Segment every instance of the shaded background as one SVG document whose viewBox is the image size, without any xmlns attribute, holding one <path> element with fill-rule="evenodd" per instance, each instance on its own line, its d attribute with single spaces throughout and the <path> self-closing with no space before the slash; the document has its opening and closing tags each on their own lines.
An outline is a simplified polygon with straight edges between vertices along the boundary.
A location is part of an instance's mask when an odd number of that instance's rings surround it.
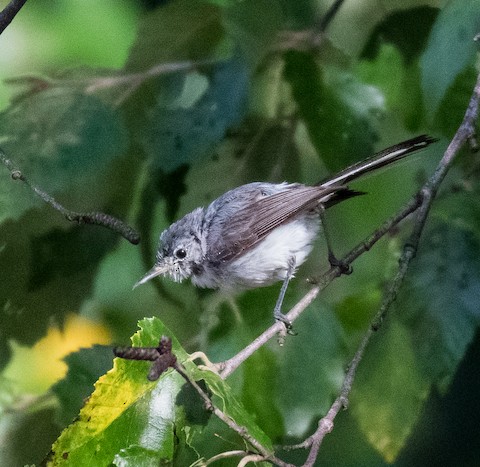
<svg viewBox="0 0 480 467">
<path fill-rule="evenodd" d="M 242 321 L 213 293 L 193 289 L 192 285 L 157 281 L 132 291 L 131 286 L 152 265 L 159 232 L 175 219 L 232 187 L 254 180 L 314 182 L 352 162 L 400 140 L 426 132 L 441 138 L 436 148 L 354 186 L 370 194 L 334 209 L 328 219 L 337 251 L 346 252 L 403 204 L 431 172 L 460 122 L 475 82 L 477 49 L 471 38 L 480 30 L 480 2 L 408 2 L 346 1 L 328 28 L 327 37 L 315 52 L 302 43 L 302 33 L 324 14 L 332 2 L 314 1 L 96 1 L 39 0 L 28 2 L 0 39 L 0 78 L 9 80 L 0 86 L 0 145 L 29 178 L 73 210 L 103 210 L 125 219 L 141 231 L 142 242 L 139 248 L 98 227 L 70 225 L 57 213 L 34 198 L 25 185 L 11 182 L 7 169 L 0 170 L 0 303 L 0 455 L 2 466 L 40 463 L 63 428 L 73 420 L 96 379 L 112 366 L 111 344 L 127 344 L 141 317 L 158 315 L 189 351 L 204 350 L 214 361 L 230 357 L 269 325 L 278 287 L 248 292 L 237 299 Z M 476 465 L 480 454 L 479 420 L 479 240 L 478 163 L 466 150 L 438 197 L 415 267 L 393 312 L 362 363 L 348 412 L 341 413 L 323 448 L 317 465 Z M 354 275 L 338 279 L 297 323 L 298 336 L 280 350 L 274 343 L 251 358 L 229 381 L 244 404 L 275 443 L 297 442 L 310 433 L 337 393 L 344 370 L 379 303 L 383 289 L 392 276 L 407 227 L 401 227 L 354 264 Z M 142 72 L 159 63 L 181 63 L 194 62 L 185 70 L 144 80 L 139 87 L 104 86 L 102 79 Z M 325 252 L 319 245 L 287 295 L 287 305 L 293 305 L 307 289 L 305 278 L 326 269 Z M 288 455 L 295 464 L 304 458 L 298 453 Z"/>
</svg>

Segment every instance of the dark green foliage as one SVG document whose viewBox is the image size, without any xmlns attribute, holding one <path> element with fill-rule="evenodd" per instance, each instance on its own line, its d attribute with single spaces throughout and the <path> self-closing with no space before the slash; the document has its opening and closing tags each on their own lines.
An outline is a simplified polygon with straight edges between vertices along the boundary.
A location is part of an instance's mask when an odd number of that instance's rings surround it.
<svg viewBox="0 0 480 467">
<path fill-rule="evenodd" d="M 8 367 L 18 346 L 38 343 L 52 324 L 64 325 L 67 313 L 78 313 L 108 330 L 116 344 L 129 345 L 156 346 L 162 333 L 172 337 L 175 355 L 218 407 L 269 450 L 276 444 L 300 442 L 312 433 L 338 393 L 347 366 L 378 307 L 384 290 L 396 271 L 398 256 L 411 223 L 404 222 L 353 264 L 353 274 L 339 278 L 306 310 L 281 348 L 273 340 L 244 363 L 226 381 L 188 361 L 186 352 L 203 351 L 214 361 L 229 359 L 269 327 L 279 285 L 248 291 L 230 301 L 217 293 L 158 279 L 132 291 L 133 284 L 152 266 L 160 232 L 174 220 L 238 185 L 256 180 L 313 183 L 381 148 L 423 132 L 450 139 L 462 119 L 475 82 L 477 46 L 472 38 L 480 29 L 480 2 L 455 0 L 438 10 L 421 2 L 394 2 L 381 8 L 374 2 L 345 2 L 315 45 L 308 41 L 329 5 L 307 0 L 176 0 L 149 3 L 148 12 L 131 0 L 132 15 L 123 24 L 118 2 L 88 2 L 88 24 L 103 27 L 102 10 L 118 16 L 122 33 L 132 38 L 131 48 L 112 51 L 124 64 L 113 71 L 99 60 L 78 64 L 78 54 L 54 63 L 48 54 L 29 68 L 27 76 L 13 82 L 22 88 L 2 87 L 3 100 L 8 92 L 15 98 L 0 110 L 0 147 L 25 176 L 72 211 L 103 211 L 121 218 L 139 230 L 143 242 L 135 247 L 102 227 L 69 223 L 1 165 L 0 173 L 0 367 Z M 434 206 L 414 266 L 392 312 L 367 349 L 353 387 L 348 414 L 341 413 L 320 452 L 317 465 L 423 465 L 429 462 L 417 444 L 434 442 L 436 432 L 463 439 L 461 428 L 437 427 L 432 407 L 447 393 L 469 347 L 478 337 L 480 218 L 478 157 L 465 151 Z M 69 372 L 42 399 L 32 398 L 0 373 L 0 429 L 5 446 L 0 447 L 0 465 L 39 464 L 63 429 L 48 458 L 51 465 L 189 465 L 222 452 L 254 448 L 206 409 L 200 395 L 170 368 L 154 383 L 147 381 L 150 362 L 114 360 L 110 347 L 94 346 L 66 356 Z M 368 194 L 330 209 L 326 217 L 336 248 L 343 254 L 400 207 L 432 172 L 448 141 L 444 139 L 427 152 L 352 187 Z M 88 34 L 69 33 L 70 23 L 51 23 L 52 12 L 67 12 L 67 2 L 39 2 L 23 7 L 30 23 L 19 15 L 9 28 L 37 51 L 37 29 L 55 30 L 54 44 L 105 52 L 102 40 L 90 45 Z M 310 288 L 305 279 L 328 269 L 323 247 L 317 247 L 288 289 L 284 307 L 292 307 Z M 306 454 L 277 452 L 280 457 L 302 464 Z M 461 459 L 474 466 L 479 442 Z M 17 44 L 10 36 L 1 35 L 5 50 Z M 478 379 L 472 378 L 472 394 L 478 394 Z M 24 73 L 25 68 L 9 70 L 9 76 Z M 478 362 L 469 361 L 478 374 Z"/>
</svg>

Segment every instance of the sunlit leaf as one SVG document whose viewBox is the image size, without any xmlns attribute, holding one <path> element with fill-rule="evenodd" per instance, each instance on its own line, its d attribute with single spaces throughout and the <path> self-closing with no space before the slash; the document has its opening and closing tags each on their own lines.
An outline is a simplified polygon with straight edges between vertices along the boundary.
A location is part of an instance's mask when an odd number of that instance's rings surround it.
<svg viewBox="0 0 480 467">
<path fill-rule="evenodd" d="M 60 403 L 60 408 L 57 417 L 64 425 L 71 423 L 77 415 L 88 396 L 92 393 L 95 381 L 104 373 L 111 368 L 112 356 L 112 351 L 111 346 L 104 346 L 96 345 L 90 348 L 84 348 L 68 355 L 63 359 L 68 366 L 68 372 L 64 379 L 55 384 L 52 388 L 52 392 L 56 395 Z"/>
<path fill-rule="evenodd" d="M 381 331 L 379 336 L 374 336 L 366 354 L 361 363 L 350 399 L 350 408 L 362 431 L 370 443 L 378 450 L 387 462 L 393 462 L 405 444 L 420 414 L 421 408 L 428 395 L 430 386 L 428 379 L 417 365 L 415 352 L 409 340 L 409 332 L 404 325 L 398 323 L 396 318 L 392 317 Z"/>
<path fill-rule="evenodd" d="M 52 454 L 48 465 L 105 465 L 111 463 L 117 454 L 121 457 L 125 455 L 122 450 L 127 449 L 131 452 L 133 446 L 153 451 L 157 460 L 172 458 L 174 447 L 173 431 L 175 419 L 174 401 L 183 383 L 182 377 L 170 370 L 158 382 L 152 383 L 146 379 L 149 366 L 148 362 L 140 362 L 115 359 L 113 369 L 99 379 L 95 385 L 95 390 L 80 412 L 78 419 L 63 432 L 52 448 Z M 144 328 L 133 336 L 132 341 L 137 346 L 157 346 L 160 336 L 167 331 L 159 321 L 143 321 Z"/>
<path fill-rule="evenodd" d="M 99 379 L 95 385 L 95 390 L 81 411 L 77 420 L 65 430 L 53 446 L 48 465 L 105 465 L 112 462 L 118 465 L 149 465 L 153 462 L 172 461 L 175 455 L 175 433 L 191 430 L 195 423 L 205 424 L 198 418 L 192 420 L 191 409 L 187 412 L 187 403 L 204 408 L 203 400 L 194 391 L 190 391 L 189 401 L 181 396 L 185 382 L 179 374 L 171 369 L 164 373 L 158 381 L 152 383 L 147 380 L 149 362 L 123 360 L 116 358 L 114 362 L 114 368 Z M 209 391 L 224 412 L 266 446 L 270 446 L 269 440 L 254 423 L 252 418 L 235 398 L 224 382 L 215 374 L 209 371 L 200 371 L 192 364 L 187 363 L 188 371 L 192 378 L 204 381 Z M 136 346 L 157 346 L 160 335 L 172 335 L 158 319 L 145 319 L 139 323 L 141 329 L 132 338 L 132 343 Z M 186 361 L 187 355 L 174 340 L 174 352 L 179 360 Z M 188 418 L 190 429 L 183 425 Z"/>
</svg>

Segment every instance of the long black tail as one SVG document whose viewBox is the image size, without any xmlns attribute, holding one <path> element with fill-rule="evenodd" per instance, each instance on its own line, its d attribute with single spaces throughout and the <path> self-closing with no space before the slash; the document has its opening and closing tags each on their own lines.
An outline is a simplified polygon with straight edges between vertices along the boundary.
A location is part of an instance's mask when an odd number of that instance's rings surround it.
<svg viewBox="0 0 480 467">
<path fill-rule="evenodd" d="M 397 144 L 383 150 L 364 160 L 350 166 L 333 176 L 317 184 L 326 186 L 337 185 L 344 185 L 353 180 L 366 174 L 391 164 L 402 159 L 411 154 L 425 148 L 438 140 L 428 135 L 421 135 Z"/>
</svg>

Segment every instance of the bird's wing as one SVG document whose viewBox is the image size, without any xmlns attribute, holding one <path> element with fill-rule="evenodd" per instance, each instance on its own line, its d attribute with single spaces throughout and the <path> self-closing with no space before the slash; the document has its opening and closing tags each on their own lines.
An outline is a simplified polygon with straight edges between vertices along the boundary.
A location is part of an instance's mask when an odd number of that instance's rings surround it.
<svg viewBox="0 0 480 467">
<path fill-rule="evenodd" d="M 209 245 L 208 257 L 209 261 L 228 261 L 242 254 L 250 249 L 263 239 L 276 228 L 296 218 L 299 214 L 311 211 L 321 204 L 332 204 L 359 194 L 343 186 L 332 186 L 328 187 L 296 185 L 292 185 L 279 192 L 262 197 L 244 207 L 233 212 L 222 221 L 221 235 L 217 236 L 215 242 Z"/>
</svg>

